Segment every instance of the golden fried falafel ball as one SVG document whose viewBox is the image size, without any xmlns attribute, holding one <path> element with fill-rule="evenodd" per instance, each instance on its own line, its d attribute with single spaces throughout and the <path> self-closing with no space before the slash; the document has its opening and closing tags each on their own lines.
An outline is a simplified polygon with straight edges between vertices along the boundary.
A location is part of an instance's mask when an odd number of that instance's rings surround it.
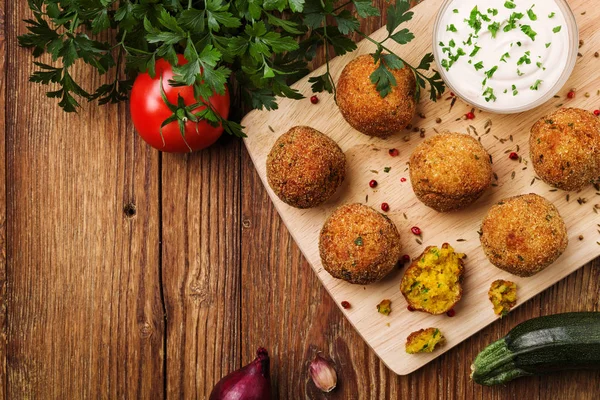
<svg viewBox="0 0 600 400">
<path fill-rule="evenodd" d="M 352 127 L 366 135 L 384 138 L 401 131 L 410 123 L 415 114 L 417 101 L 415 97 L 416 81 L 413 72 L 407 67 L 391 71 L 397 84 L 386 97 L 382 98 L 375 85 L 370 81 L 370 76 L 379 66 L 379 62 L 375 63 L 372 55 L 368 54 L 357 57 L 346 65 L 342 72 L 337 84 L 337 92 L 336 97 L 339 108 L 343 116 Z"/>
<path fill-rule="evenodd" d="M 476 201 L 491 185 L 493 173 L 489 154 L 478 141 L 468 135 L 455 133 L 442 133 L 424 141 L 413 152 L 409 161 L 411 183 L 416 196 L 422 202 L 429 207 L 440 212 L 446 212 L 466 207 Z"/>
<path fill-rule="evenodd" d="M 547 200 L 536 194 L 528 194 L 505 199 L 492 206 L 481 225 L 481 242 L 484 252 L 492 264 L 501 269 L 521 277 L 529 277 L 541 271 L 554 262 L 564 251 L 568 244 L 568 239 L 566 226 L 556 207 Z"/>
<path fill-rule="evenodd" d="M 396 265 L 401 256 L 400 241 L 400 236 L 395 226 L 389 219 L 372 208 L 358 203 L 342 205 L 328 217 L 320 233 L 319 248 L 322 263 L 326 271 L 336 278 L 356 284 L 366 284 L 378 281 L 387 275 Z"/>
<path fill-rule="evenodd" d="M 530 138 L 530 158 L 539 177 L 547 183 L 560 189 L 571 191 L 579 190 L 588 185 L 600 177 L 600 119 L 592 113 L 585 110 L 572 108 L 562 108 L 542 118 L 532 126 Z"/>
<path fill-rule="evenodd" d="M 267 158 L 267 177 L 270 187 L 281 200 L 291 206 L 303 209 L 318 206 L 330 198 L 336 191 L 342 183 L 345 177 L 346 165 L 345 155 L 334 140 L 314 129 L 304 126 L 297 126 L 280 136 L 273 146 Z"/>
</svg>

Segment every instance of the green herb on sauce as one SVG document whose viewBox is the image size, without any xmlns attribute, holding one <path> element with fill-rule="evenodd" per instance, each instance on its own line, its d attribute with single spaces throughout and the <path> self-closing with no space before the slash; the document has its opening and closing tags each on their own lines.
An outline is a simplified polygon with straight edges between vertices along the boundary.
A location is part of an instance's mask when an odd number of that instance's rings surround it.
<svg viewBox="0 0 600 400">
<path fill-rule="evenodd" d="M 538 90 L 540 85 L 543 81 L 538 79 L 530 88 L 532 90 Z"/>
<path fill-rule="evenodd" d="M 532 41 L 535 41 L 535 38 L 537 34 L 531 27 L 530 25 L 521 25 L 521 31 L 526 35 L 532 39 Z"/>
<path fill-rule="evenodd" d="M 562 28 L 562 26 L 558 25 L 560 26 L 555 26 L 557 27 L 553 28 L 553 32 L 556 33 L 560 32 Z"/>
</svg>

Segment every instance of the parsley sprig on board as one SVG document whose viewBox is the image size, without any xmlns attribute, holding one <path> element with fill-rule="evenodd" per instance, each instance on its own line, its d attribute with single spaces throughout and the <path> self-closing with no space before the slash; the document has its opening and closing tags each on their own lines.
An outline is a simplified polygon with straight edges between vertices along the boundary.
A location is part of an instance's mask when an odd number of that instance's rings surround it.
<svg viewBox="0 0 600 400">
<path fill-rule="evenodd" d="M 59 99 L 59 104 L 67 113 L 76 111 L 82 100 L 97 100 L 99 104 L 114 103 L 126 100 L 136 74 L 144 70 L 154 77 L 156 60 L 163 57 L 173 65 L 175 74 L 170 84 L 183 86 L 192 85 L 200 103 L 208 104 L 207 99 L 214 93 L 224 93 L 226 83 L 234 77 L 243 100 L 251 109 L 277 109 L 276 96 L 299 99 L 304 96 L 289 85 L 308 72 L 307 63 L 313 59 L 321 47 L 325 48 L 327 68 L 325 74 L 310 79 L 314 92 L 328 91 L 335 94 L 335 84 L 330 73 L 329 62 L 334 56 L 345 54 L 357 48 L 350 36 L 356 33 L 377 45 L 373 62 L 382 61 L 370 78 L 384 98 L 397 83 L 390 71 L 408 66 L 415 74 L 417 81 L 416 94 L 429 83 L 431 99 L 435 100 L 444 90 L 444 85 L 437 71 L 430 77 L 425 74 L 434 58 L 428 53 L 416 68 L 410 65 L 383 44 L 388 38 L 402 45 L 410 42 L 415 36 L 406 29 L 395 30 L 413 17 L 408 0 L 400 0 L 388 7 L 387 38 L 378 43 L 360 31 L 360 18 L 379 16 L 381 12 L 368 0 L 353 0 L 343 3 L 325 0 L 27 0 L 34 17 L 26 20 L 28 33 L 19 36 L 19 45 L 32 49 L 35 58 L 48 54 L 51 62 L 35 62 L 37 69 L 31 76 L 31 81 L 43 84 L 53 84 L 55 89 L 46 93 L 49 97 Z M 91 91 L 73 79 L 72 68 L 77 61 L 89 64 L 101 75 L 107 75 L 106 83 Z M 198 117 L 215 125 L 222 124 L 228 133 L 243 137 L 243 127 L 234 122 L 224 120 L 208 106 Z M 177 53 L 182 53 L 189 63 L 177 66 Z"/>
</svg>

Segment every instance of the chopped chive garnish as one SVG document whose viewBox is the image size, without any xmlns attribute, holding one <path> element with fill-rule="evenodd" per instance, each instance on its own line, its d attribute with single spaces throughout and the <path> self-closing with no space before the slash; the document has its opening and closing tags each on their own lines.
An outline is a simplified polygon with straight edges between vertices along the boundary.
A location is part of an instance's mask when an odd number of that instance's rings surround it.
<svg viewBox="0 0 600 400">
<path fill-rule="evenodd" d="M 503 62 L 507 63 L 506 59 L 509 58 L 510 58 L 510 54 L 507 52 L 504 54 L 503 54 L 500 60 L 502 62 Z"/>
<path fill-rule="evenodd" d="M 459 10 L 458 9 L 454 9 L 453 12 L 457 14 L 459 13 Z"/>
<path fill-rule="evenodd" d="M 452 40 L 454 39 L 450 40 L 449 45 L 450 47 L 454 48 L 456 45 L 454 40 Z"/>
<path fill-rule="evenodd" d="M 519 93 L 518 92 L 516 85 L 513 84 L 512 87 L 513 96 L 515 96 Z"/>
<path fill-rule="evenodd" d="M 482 48 L 476 45 L 475 46 L 473 50 L 470 54 L 469 57 L 474 57 L 478 52 L 478 51 Z"/>
<path fill-rule="evenodd" d="M 517 74 L 518 76 L 522 76 L 525 74 L 518 69 L 517 70 Z"/>
<path fill-rule="evenodd" d="M 491 15 L 496 16 L 498 13 L 498 9 L 495 9 L 489 8 L 487 11 L 488 14 L 493 14 Z"/>
<path fill-rule="evenodd" d="M 554 17 L 556 14 L 555 12 L 552 12 L 548 15 L 548 19 L 549 17 L 550 19 Z"/>
<path fill-rule="evenodd" d="M 511 1 L 506 1 L 504 5 L 506 9 L 512 9 L 516 8 L 516 4 Z"/>
<path fill-rule="evenodd" d="M 475 69 L 478 71 L 484 68 L 483 63 L 481 60 L 480 62 L 479 62 L 475 64 L 474 65 Z"/>
<path fill-rule="evenodd" d="M 446 30 L 452 32 L 457 33 L 455 32 L 459 32 L 458 31 L 454 24 L 451 24 L 447 26 Z"/>
<path fill-rule="evenodd" d="M 551 43 L 546 43 L 545 46 L 547 48 L 549 48 L 551 45 Z"/>
</svg>

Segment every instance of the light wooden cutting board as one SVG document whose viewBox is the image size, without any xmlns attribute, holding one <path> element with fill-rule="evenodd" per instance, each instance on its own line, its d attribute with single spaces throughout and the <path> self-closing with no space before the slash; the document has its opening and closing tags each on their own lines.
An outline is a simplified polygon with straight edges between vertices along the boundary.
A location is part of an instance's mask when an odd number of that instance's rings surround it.
<svg viewBox="0 0 600 400">
<path fill-rule="evenodd" d="M 574 11 L 584 43 L 573 76 L 557 97 L 536 110 L 517 115 L 505 116 L 476 112 L 476 118 L 470 122 L 459 119 L 472 108 L 459 100 L 451 110 L 448 93 L 436 103 L 424 99 L 417 110 L 427 118 L 415 117 L 413 126 L 425 129 L 426 138 L 435 135 L 434 129 L 480 135 L 483 146 L 493 155 L 493 167 L 498 179 L 493 187 L 477 202 L 466 210 L 447 214 L 438 214 L 419 202 L 412 191 L 406 163 L 414 147 L 423 140 L 418 133 L 407 132 L 386 140 L 370 138 L 357 132 L 347 124 L 339 112 L 332 95 L 320 93 L 318 105 L 312 105 L 308 99 L 311 93 L 308 77 L 324 73 L 323 66 L 294 85 L 308 98 L 299 101 L 281 99 L 277 111 L 253 111 L 242 120 L 248 136 L 245 143 L 258 172 L 281 217 L 301 250 L 328 291 L 338 304 L 345 300 L 350 302 L 352 307 L 342 311 L 384 363 L 397 374 L 409 374 L 496 320 L 486 293 L 494 279 L 510 279 L 518 283 L 519 305 L 600 255 L 599 214 L 594 213 L 594 205 L 600 203 L 600 195 L 591 187 L 579 193 L 567 193 L 555 190 L 536 178 L 532 165 L 527 163 L 529 130 L 533 123 L 545 114 L 554 111 L 561 104 L 593 110 L 600 107 L 600 59 L 593 54 L 600 49 L 600 29 L 595 28 L 600 18 L 600 8 L 593 2 L 585 0 L 570 0 L 570 4 Z M 455 308 L 456 317 L 436 316 L 406 310 L 408 305 L 398 289 L 403 270 L 394 271 L 380 283 L 366 286 L 354 285 L 333 278 L 322 268 L 318 248 L 319 233 L 326 217 L 337 207 L 348 202 L 363 202 L 380 211 L 381 202 L 388 202 L 391 208 L 388 214 L 400 231 L 404 253 L 416 258 L 427 245 L 440 245 L 446 242 L 468 255 L 463 298 Z M 556 263 L 532 278 L 518 278 L 496 268 L 490 264 L 481 250 L 478 232 L 482 218 L 492 204 L 506 197 L 531 192 L 544 196 L 558 207 L 568 226 L 569 247 Z M 347 177 L 342 187 L 325 205 L 309 210 L 300 210 L 287 206 L 274 195 L 267 183 L 265 162 L 272 145 L 279 136 L 295 125 L 308 125 L 328 135 L 338 143 L 346 155 L 348 164 Z M 417 36 L 414 41 L 404 46 L 397 45 L 390 40 L 387 45 L 415 66 L 424 54 L 431 51 L 433 22 L 442 0 L 427 0 L 414 8 L 414 19 L 405 25 Z M 447 344 L 432 354 L 408 355 L 404 349 L 406 338 L 411 332 L 428 327 L 438 327 L 447 338 Z M 353 53 L 334 59 L 331 63 L 332 73 L 336 82 L 343 67 L 356 56 L 374 51 L 374 45 L 364 40 Z M 392 312 L 388 317 L 378 313 L 375 306 L 383 299 L 392 299 Z M 416 225 L 423 230 L 423 244 L 418 244 L 409 229 Z M 517 151 L 523 158 L 523 162 L 509 160 L 507 152 Z M 568 101 L 566 95 L 570 88 L 577 88 L 577 98 Z M 371 36 L 379 41 L 387 34 L 384 27 Z M 400 156 L 393 158 L 387 153 L 390 148 L 399 148 Z M 380 183 L 375 190 L 369 188 L 368 181 L 375 179 Z M 484 135 L 489 120 L 492 124 L 490 134 Z M 577 294 L 573 293 L 572 304 L 577 305 Z M 586 199 L 588 203 L 580 204 L 578 198 Z M 391 167 L 390 173 L 384 173 L 384 167 Z M 436 123 L 436 118 L 441 118 L 443 123 Z"/>
</svg>

